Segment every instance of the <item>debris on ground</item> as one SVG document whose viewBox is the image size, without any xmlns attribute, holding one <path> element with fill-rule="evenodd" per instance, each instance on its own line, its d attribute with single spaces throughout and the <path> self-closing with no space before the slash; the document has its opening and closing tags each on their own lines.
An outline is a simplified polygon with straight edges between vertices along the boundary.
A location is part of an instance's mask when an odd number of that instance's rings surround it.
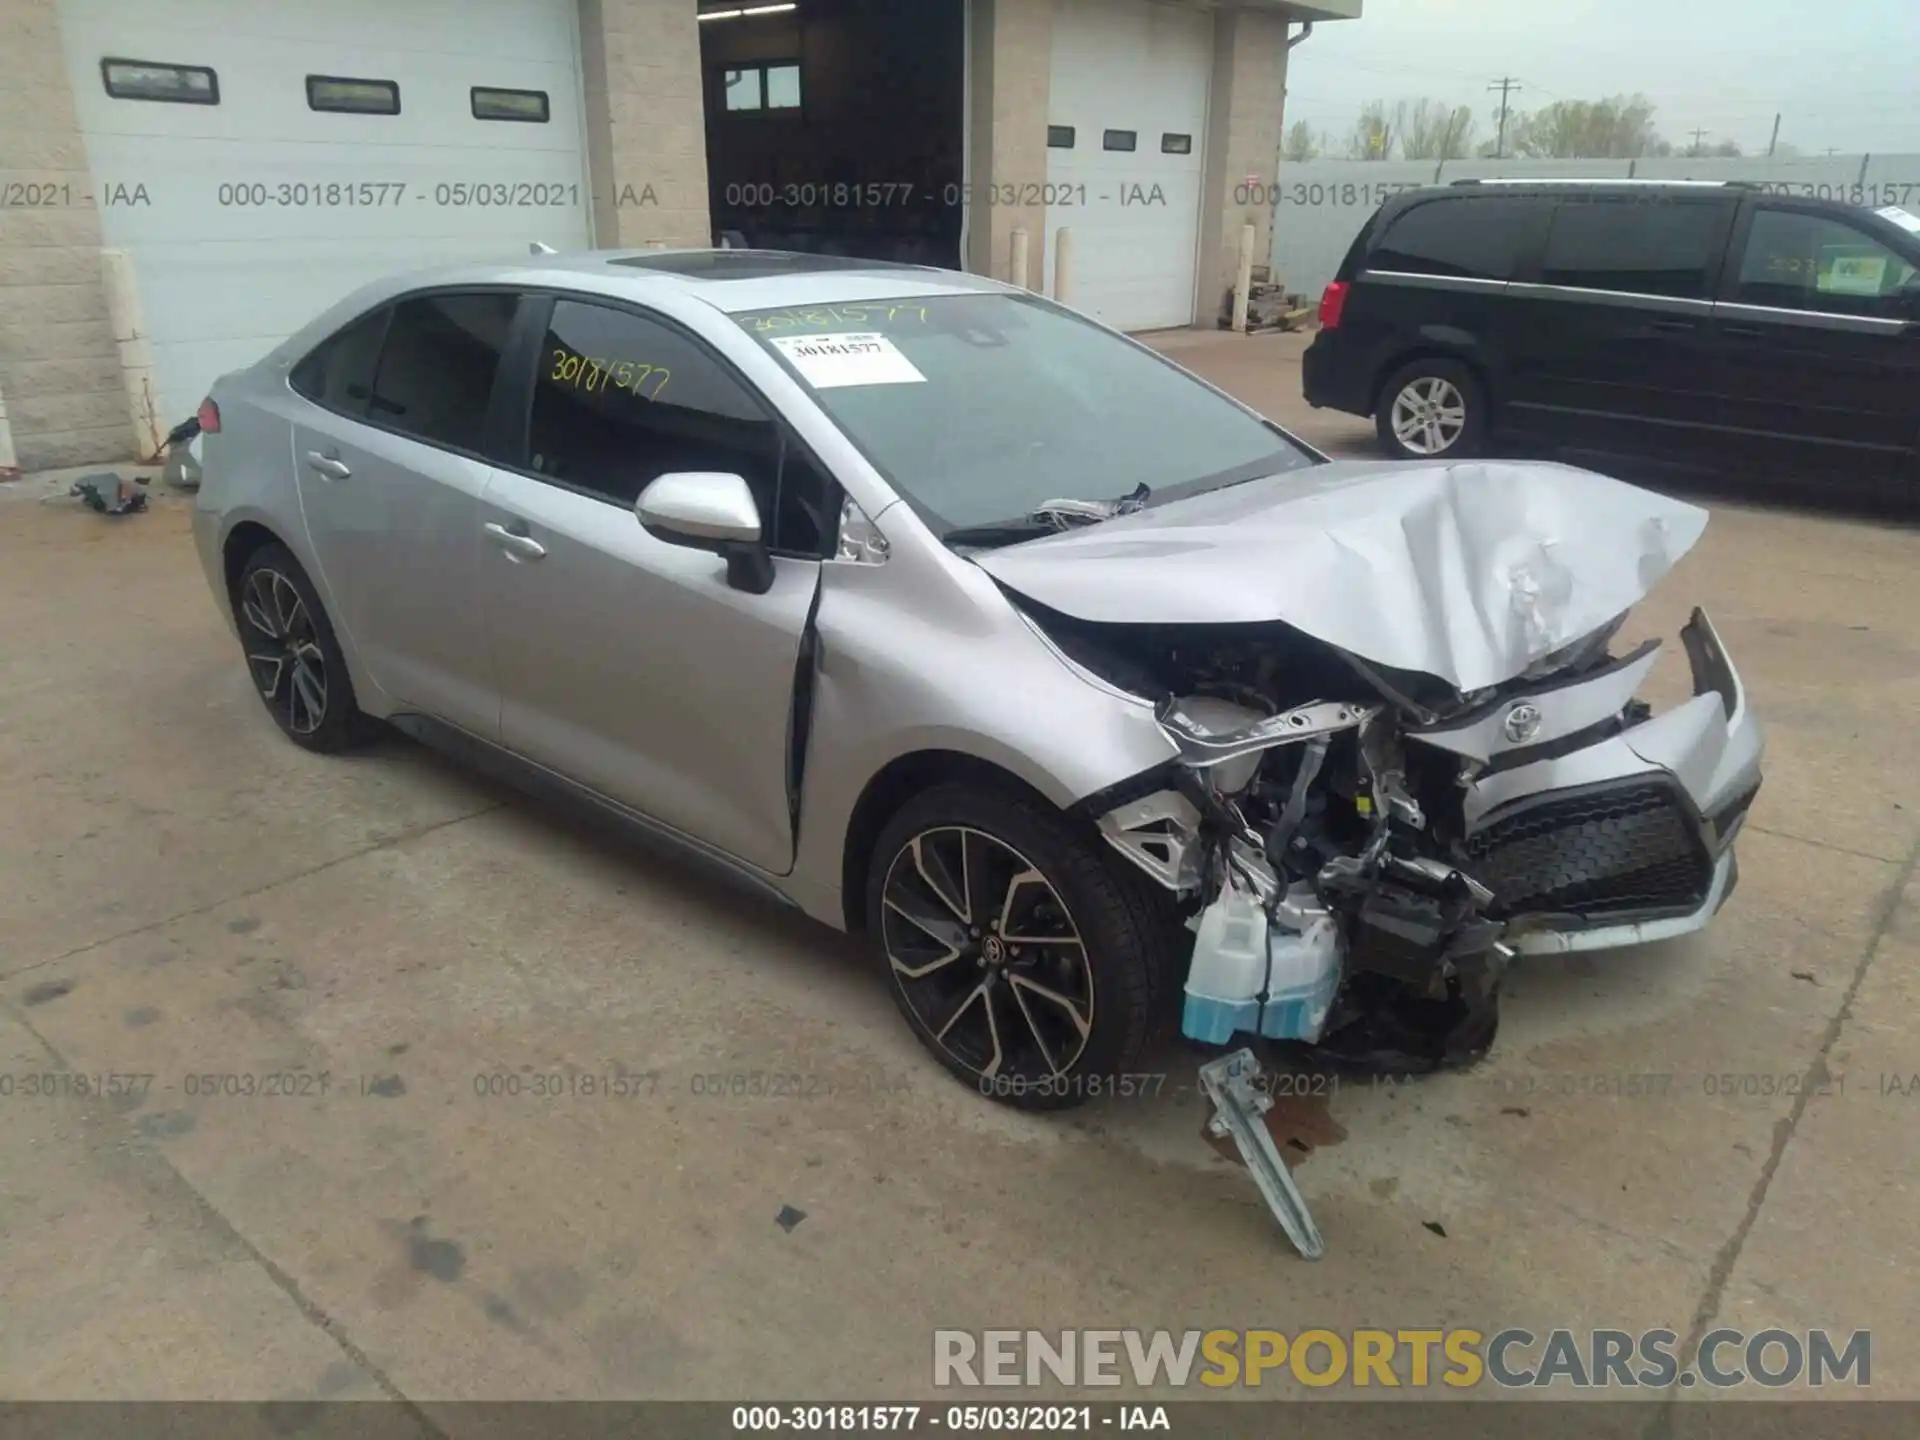
<svg viewBox="0 0 1920 1440">
<path fill-rule="evenodd" d="M 787 1233 L 791 1233 L 806 1217 L 807 1213 L 789 1205 L 783 1204 L 775 1218 L 776 1223 Z"/>
<path fill-rule="evenodd" d="M 111 472 L 99 472 L 83 477 L 74 483 L 69 493 L 80 498 L 91 509 L 99 513 L 117 516 L 141 512 L 146 509 L 148 497 L 144 480 L 130 480 Z"/>
<path fill-rule="evenodd" d="M 1424 1228 L 1440 1238 L 1447 1238 L 1447 1233 L 1444 1227 L 1439 1222 L 1429 1221 L 1422 1222 Z"/>
<path fill-rule="evenodd" d="M 1252 271 L 1247 310 L 1247 333 L 1270 331 L 1289 331 L 1304 328 L 1305 322 L 1315 314 L 1316 308 L 1301 295 L 1288 292 L 1283 284 L 1272 280 L 1270 266 L 1255 266 Z M 1234 289 L 1229 285 L 1224 298 L 1218 329 L 1233 329 Z"/>
<path fill-rule="evenodd" d="M 1221 1155 L 1246 1165 L 1276 1219 L 1298 1253 L 1306 1260 L 1317 1260 L 1325 1254 L 1324 1241 L 1291 1174 L 1291 1167 L 1311 1154 L 1315 1144 L 1338 1143 L 1347 1133 L 1327 1115 L 1324 1097 L 1293 1095 L 1289 1086 L 1264 1070 L 1251 1049 L 1242 1049 L 1204 1064 L 1199 1070 L 1199 1085 L 1213 1108 L 1202 1134 Z"/>
<path fill-rule="evenodd" d="M 162 477 L 174 488 L 185 490 L 197 490 L 201 483 L 201 466 L 193 445 L 202 432 L 198 415 L 187 419 L 170 431 L 162 447 L 164 468 Z"/>
</svg>

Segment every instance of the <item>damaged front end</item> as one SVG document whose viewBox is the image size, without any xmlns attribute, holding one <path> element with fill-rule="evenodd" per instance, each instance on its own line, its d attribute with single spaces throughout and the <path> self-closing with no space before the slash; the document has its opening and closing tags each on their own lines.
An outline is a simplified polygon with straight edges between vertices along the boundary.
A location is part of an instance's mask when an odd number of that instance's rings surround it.
<svg viewBox="0 0 1920 1440">
<path fill-rule="evenodd" d="M 1283 625 L 1095 626 L 1053 614 L 1033 616 L 1069 660 L 1104 680 L 1149 698 L 1178 756 L 1099 813 L 1100 831 L 1118 852 L 1180 898 L 1195 937 L 1181 1026 L 1191 1039 L 1218 1046 L 1244 1035 L 1305 1044 L 1342 1063 L 1401 1074 L 1473 1063 L 1494 1043 L 1501 980 L 1516 953 L 1620 946 L 1685 933 L 1712 918 L 1736 878 L 1731 843 L 1759 784 L 1760 738 L 1737 677 L 1706 617 L 1697 612 L 1682 636 L 1694 671 L 1694 698 L 1658 717 L 1634 694 L 1657 656 L 1657 641 L 1616 659 L 1608 650 L 1624 616 L 1491 687 L 1465 694 L 1432 676 L 1385 670 Z"/>
</svg>

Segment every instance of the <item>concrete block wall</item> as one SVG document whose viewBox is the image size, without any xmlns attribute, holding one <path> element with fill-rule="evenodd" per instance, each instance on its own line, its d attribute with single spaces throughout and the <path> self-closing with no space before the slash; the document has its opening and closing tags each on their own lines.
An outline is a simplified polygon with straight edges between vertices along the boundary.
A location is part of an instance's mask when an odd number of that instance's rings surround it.
<svg viewBox="0 0 1920 1440">
<path fill-rule="evenodd" d="M 579 22 L 595 244 L 604 247 L 640 247 L 659 240 L 672 247 L 712 244 L 698 24 L 693 0 L 579 0 Z"/>
<path fill-rule="evenodd" d="M 1270 251 L 1274 212 L 1269 200 L 1282 139 L 1288 62 L 1286 12 L 1225 10 L 1216 13 L 1214 62 L 1211 88 L 1197 283 L 1196 323 L 1206 328 L 1214 325 L 1225 291 L 1236 281 L 1241 230 L 1248 221 L 1255 225 L 1254 263 L 1264 264 Z"/>
<path fill-rule="evenodd" d="M 993 185 L 1024 187 L 1046 181 L 1047 140 L 1054 0 L 974 0 L 972 45 L 971 188 L 975 196 L 991 195 Z M 995 207 L 975 202 L 969 221 L 967 266 L 972 272 L 1008 280 L 1013 230 L 1024 226 L 1029 236 L 1028 285 L 1040 289 L 1047 241 L 1044 205 Z"/>
<path fill-rule="evenodd" d="M 0 385 L 20 465 L 27 470 L 133 459 L 134 437 L 104 296 L 97 197 L 69 88 L 54 0 L 6 0 L 0 7 Z"/>
</svg>

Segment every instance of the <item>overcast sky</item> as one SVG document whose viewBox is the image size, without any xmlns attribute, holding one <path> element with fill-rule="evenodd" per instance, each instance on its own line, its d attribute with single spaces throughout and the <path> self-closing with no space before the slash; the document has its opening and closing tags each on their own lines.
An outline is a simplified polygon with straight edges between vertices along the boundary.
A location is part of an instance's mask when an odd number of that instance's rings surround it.
<svg viewBox="0 0 1920 1440">
<path fill-rule="evenodd" d="M 1472 105 L 1480 120 L 1479 139 L 1491 138 L 1496 99 L 1485 86 L 1505 74 L 1524 86 L 1511 103 L 1529 110 L 1554 101 L 1643 92 L 1657 105 L 1657 126 L 1666 138 L 1684 146 L 1696 127 L 1764 154 L 1776 111 L 1784 114 L 1781 138 L 1808 154 L 1920 152 L 1920 0 L 1455 0 L 1365 0 L 1361 20 L 1323 23 L 1293 57 L 1287 119 L 1303 119 L 1343 140 L 1366 101 L 1433 98 Z"/>
</svg>

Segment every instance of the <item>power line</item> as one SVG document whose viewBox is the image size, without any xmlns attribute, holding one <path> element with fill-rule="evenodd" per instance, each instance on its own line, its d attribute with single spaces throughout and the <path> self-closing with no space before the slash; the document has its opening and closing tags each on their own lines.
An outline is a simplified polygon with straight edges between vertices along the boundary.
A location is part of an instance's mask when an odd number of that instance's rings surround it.
<svg viewBox="0 0 1920 1440">
<path fill-rule="evenodd" d="M 1504 143 L 1509 121 L 1509 95 L 1523 88 L 1517 79 L 1511 76 L 1504 76 L 1487 86 L 1490 91 L 1498 90 L 1500 94 L 1498 133 L 1496 144 L 1496 158 L 1504 158 Z"/>
</svg>

